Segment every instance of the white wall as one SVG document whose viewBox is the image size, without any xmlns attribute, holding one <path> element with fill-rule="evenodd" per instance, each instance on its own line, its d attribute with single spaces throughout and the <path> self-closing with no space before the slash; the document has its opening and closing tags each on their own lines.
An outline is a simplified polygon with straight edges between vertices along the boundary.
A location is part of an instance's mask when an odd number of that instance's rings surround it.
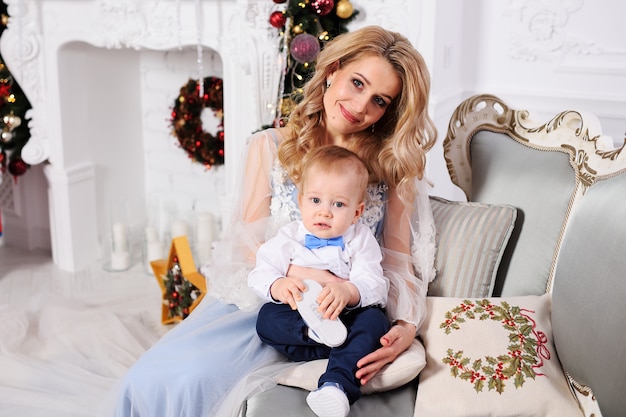
<svg viewBox="0 0 626 417">
<path fill-rule="evenodd" d="M 626 132 L 626 26 L 622 23 L 626 12 L 626 4 L 618 0 L 541 0 L 425 0 L 423 9 L 426 22 L 422 27 L 435 26 L 430 32 L 422 32 L 419 49 L 432 52 L 431 70 L 433 79 L 431 97 L 433 116 L 438 126 L 441 140 L 445 136 L 448 118 L 459 101 L 472 95 L 486 93 L 498 95 L 514 108 L 531 110 L 536 121 L 547 121 L 561 111 L 574 109 L 593 113 L 600 118 L 604 134 L 612 137 L 616 145 L 622 146 Z M 430 153 L 429 175 L 435 182 L 435 194 L 450 198 L 463 198 L 458 189 L 449 182 L 440 144 Z"/>
<path fill-rule="evenodd" d="M 442 144 L 450 115 L 459 102 L 472 94 L 487 93 L 498 95 L 515 108 L 537 110 L 537 118 L 546 118 L 564 110 L 575 109 L 591 111 L 600 117 L 605 133 L 612 136 L 616 143 L 622 143 L 626 130 L 626 26 L 622 22 L 626 5 L 618 0 L 352 0 L 354 7 L 362 12 L 351 27 L 375 24 L 404 33 L 424 56 L 432 74 L 430 110 L 439 130 L 439 142 L 429 154 L 428 175 L 435 185 L 434 193 L 452 199 L 462 199 L 462 193 L 450 182 L 443 157 Z M 164 217 L 187 216 L 196 207 L 220 216 L 234 167 L 215 167 L 209 171 L 189 159 L 170 134 L 168 122 L 171 107 L 180 87 L 192 76 L 197 76 L 196 54 L 194 46 L 170 51 L 122 49 L 105 50 L 80 43 L 63 48 L 59 71 L 64 105 L 62 112 L 63 126 L 70 126 L 62 134 L 85 139 L 71 142 L 75 147 L 53 155 L 67 165 L 78 155 L 91 154 L 97 177 L 94 202 L 85 202 L 87 207 L 97 207 L 101 232 L 105 224 L 107 203 L 118 197 L 134 201 L 143 221 L 160 222 Z M 204 50 L 204 75 L 228 76 L 238 62 Z M 259 95 L 246 77 L 239 77 L 235 82 L 225 83 L 224 88 L 236 92 L 238 102 L 246 104 Z M 224 115 L 237 128 L 257 115 L 237 114 L 239 104 L 231 102 Z M 239 150 L 247 134 L 231 135 L 226 129 L 226 144 Z M 112 171 L 106 164 L 113 159 L 123 167 Z M 264 20 L 268 9 L 256 9 L 258 20 Z M 81 222 L 80 212 L 72 215 L 72 222 Z M 223 33 L 233 35 L 233 23 Z M 245 27 L 248 17 L 241 16 L 241 26 Z M 31 190 L 40 190 L 46 187 L 33 185 Z"/>
</svg>

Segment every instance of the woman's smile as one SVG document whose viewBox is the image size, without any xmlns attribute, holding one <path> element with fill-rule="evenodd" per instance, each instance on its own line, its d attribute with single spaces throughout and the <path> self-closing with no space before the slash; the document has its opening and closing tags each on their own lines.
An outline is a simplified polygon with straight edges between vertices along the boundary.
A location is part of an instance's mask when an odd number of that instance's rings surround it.
<svg viewBox="0 0 626 417">
<path fill-rule="evenodd" d="M 347 110 L 343 105 L 339 104 L 340 109 L 341 113 L 348 122 L 353 123 L 359 123 L 359 119 L 352 115 L 352 113 Z"/>
</svg>

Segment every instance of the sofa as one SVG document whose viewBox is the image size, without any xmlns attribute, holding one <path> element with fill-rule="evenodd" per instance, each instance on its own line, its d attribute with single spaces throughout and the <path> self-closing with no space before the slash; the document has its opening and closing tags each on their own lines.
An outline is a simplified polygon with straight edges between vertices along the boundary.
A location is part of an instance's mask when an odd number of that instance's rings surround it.
<svg viewBox="0 0 626 417">
<path fill-rule="evenodd" d="M 626 295 L 626 153 L 602 135 L 596 117 L 576 111 L 563 111 L 545 123 L 532 120 L 529 112 L 514 109 L 494 95 L 476 95 L 462 102 L 454 111 L 442 146 L 451 181 L 462 189 L 468 201 L 450 201 L 434 196 L 430 198 L 437 229 L 437 276 L 428 288 L 428 316 L 412 348 L 385 368 L 373 387 L 364 387 L 364 396 L 353 405 L 349 416 L 501 416 L 571 416 L 618 417 L 626 414 L 626 313 L 621 308 Z M 314 416 L 304 401 L 326 362 L 306 364 L 296 364 L 273 389 L 252 395 L 242 407 L 241 417 L 292 416 Z"/>
</svg>

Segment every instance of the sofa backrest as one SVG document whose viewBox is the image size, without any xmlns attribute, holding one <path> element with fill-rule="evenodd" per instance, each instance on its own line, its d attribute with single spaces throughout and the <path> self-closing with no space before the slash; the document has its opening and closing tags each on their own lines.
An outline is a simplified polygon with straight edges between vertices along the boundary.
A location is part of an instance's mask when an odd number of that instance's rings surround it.
<svg viewBox="0 0 626 417">
<path fill-rule="evenodd" d="M 584 197 L 572 213 L 565 235 L 555 275 L 552 316 L 554 342 L 565 370 L 579 383 L 592 388 L 604 417 L 622 416 L 626 407 L 626 398 L 624 391 L 626 384 L 626 315 L 623 309 L 626 295 L 626 175 L 622 174 L 599 181 L 587 190 Z"/>
<path fill-rule="evenodd" d="M 600 137 L 598 120 L 590 115 L 583 117 L 579 112 L 569 111 L 561 113 L 546 124 L 537 124 L 529 119 L 528 112 L 511 109 L 499 98 L 489 95 L 470 97 L 458 106 L 451 119 L 444 145 L 445 156 L 452 181 L 464 191 L 469 201 L 497 204 L 510 204 L 518 209 L 516 224 L 498 270 L 494 291 L 495 296 L 540 295 L 551 289 L 561 243 L 571 209 L 582 196 L 582 192 L 593 174 L 585 164 L 577 160 L 581 151 L 585 152 L 595 145 L 594 141 Z"/>
<path fill-rule="evenodd" d="M 562 112 L 547 123 L 537 124 L 529 120 L 527 112 L 511 109 L 497 97 L 482 94 L 465 100 L 454 112 L 444 144 L 444 151 L 452 181 L 465 191 L 468 200 L 511 205 L 518 209 L 517 222 L 498 272 L 494 295 L 511 296 L 552 292 L 552 331 L 559 358 L 565 371 L 574 379 L 582 393 L 590 386 L 605 417 L 621 416 L 626 408 L 626 397 L 623 392 L 626 381 L 626 371 L 623 355 L 626 344 L 626 316 L 621 308 L 626 295 L 626 153 L 623 148 L 611 149 L 603 143 L 597 118 L 574 111 Z"/>
</svg>

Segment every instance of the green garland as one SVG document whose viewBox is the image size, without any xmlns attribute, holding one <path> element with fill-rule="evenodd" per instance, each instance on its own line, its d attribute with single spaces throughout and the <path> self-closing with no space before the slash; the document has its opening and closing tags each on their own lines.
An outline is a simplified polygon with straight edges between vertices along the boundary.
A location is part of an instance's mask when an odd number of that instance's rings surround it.
<svg viewBox="0 0 626 417">
<path fill-rule="evenodd" d="M 223 97 L 223 79 L 216 77 L 206 77 L 203 81 L 204 92 L 200 98 L 200 86 L 197 80 L 190 79 L 180 90 L 179 96 L 175 100 L 171 115 L 172 134 L 177 138 L 180 145 L 187 153 L 190 158 L 208 168 L 224 164 Z M 215 136 L 203 129 L 201 118 L 202 111 L 206 108 L 212 109 L 219 122 L 219 130 Z"/>
</svg>

